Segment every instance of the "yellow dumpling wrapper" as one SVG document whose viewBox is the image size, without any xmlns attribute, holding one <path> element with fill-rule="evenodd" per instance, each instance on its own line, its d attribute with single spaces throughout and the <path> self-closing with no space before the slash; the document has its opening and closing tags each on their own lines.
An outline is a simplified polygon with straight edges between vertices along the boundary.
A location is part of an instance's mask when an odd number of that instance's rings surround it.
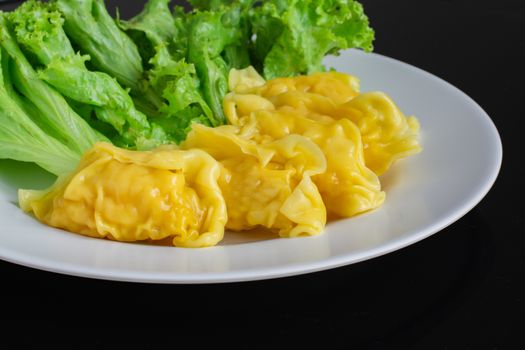
<svg viewBox="0 0 525 350">
<path fill-rule="evenodd" d="M 299 134 L 314 142 L 322 151 L 326 158 L 327 164 L 326 171 L 312 177 L 320 192 L 329 213 L 342 217 L 350 217 L 377 208 L 384 202 L 385 197 L 378 176 L 365 166 L 360 133 L 357 127 L 351 122 L 345 119 L 337 121 L 331 118 L 310 118 L 299 113 L 290 108 L 281 108 L 276 111 L 267 111 L 261 110 L 241 120 L 242 128 L 241 135 L 264 145 L 271 140 L 278 140 L 289 135 Z"/>
<path fill-rule="evenodd" d="M 353 76 L 337 72 L 319 73 L 307 76 L 274 79 L 262 84 L 260 78 L 255 78 L 253 72 L 249 69 L 237 71 L 235 80 L 230 82 L 232 93 L 225 100 L 224 108 L 229 120 L 233 124 L 239 124 L 239 119 L 259 110 L 274 110 L 284 107 L 291 107 L 297 112 L 311 118 L 330 117 L 337 119 L 348 119 L 357 125 L 362 137 L 365 165 L 378 175 L 385 173 L 396 160 L 421 152 L 419 141 L 419 122 L 414 116 L 406 117 L 386 94 L 379 92 L 359 93 L 359 80 Z"/>
<path fill-rule="evenodd" d="M 320 193 L 310 177 L 323 173 L 326 168 L 326 160 L 320 149 L 306 138 L 296 135 L 289 136 L 261 145 L 240 136 L 240 129 L 234 126 L 224 126 L 212 128 L 196 124 L 181 147 L 188 149 L 198 148 L 204 150 L 221 163 L 222 168 L 219 182 L 228 210 L 228 220 L 226 227 L 232 230 L 247 230 L 262 226 L 279 232 L 282 237 L 308 236 L 318 234 L 323 230 L 326 223 L 326 210 Z"/>
<path fill-rule="evenodd" d="M 228 81 L 229 85 L 229 90 L 232 91 L 243 93 L 252 89 L 253 88 L 265 85 L 266 83 L 265 79 L 251 66 L 247 67 L 247 68 L 239 70 L 235 69 L 231 69 L 229 73 Z"/>
<path fill-rule="evenodd" d="M 59 178 L 50 189 L 43 191 L 19 190 L 20 207 L 25 211 L 33 213 L 41 221 L 52 226 L 92 237 L 105 238 L 121 241 L 160 240 L 171 237 L 174 245 L 184 247 L 203 247 L 215 245 L 222 239 L 227 218 L 227 209 L 217 181 L 220 174 L 220 165 L 211 156 L 200 150 L 178 150 L 171 147 L 162 147 L 152 151 L 142 152 L 124 150 L 105 143 L 98 143 L 84 155 L 76 171 L 71 176 Z"/>
<path fill-rule="evenodd" d="M 342 104 L 349 101 L 353 98 L 359 95 L 360 83 L 356 77 L 346 74 L 338 72 L 326 72 L 324 73 L 315 73 L 311 75 L 273 79 L 268 81 L 263 86 L 257 86 L 249 92 L 255 93 L 269 99 L 280 96 L 285 93 L 291 93 L 295 92 L 316 95 L 328 98 L 336 105 Z M 239 82 L 242 84 L 243 80 L 239 78 Z M 238 92 L 235 88 L 233 92 Z"/>
<path fill-rule="evenodd" d="M 385 173 L 395 161 L 420 152 L 421 148 L 419 141 L 419 122 L 414 116 L 406 117 L 388 95 L 380 92 L 369 92 L 360 95 L 346 103 L 338 107 L 336 112 L 330 115 L 339 118 L 346 118 L 352 121 L 359 127 L 363 140 L 366 165 L 378 175 Z"/>
<path fill-rule="evenodd" d="M 336 112 L 338 104 L 345 102 L 357 95 L 358 86 L 346 75 L 339 73 L 321 73 L 306 77 L 277 79 L 269 81 L 266 86 L 259 86 L 245 93 L 231 93 L 225 98 L 224 107 L 225 113 L 231 123 L 241 127 L 240 135 L 261 145 L 295 134 L 301 135 L 312 141 L 321 149 L 327 160 L 327 171 L 312 177 L 319 190 L 329 213 L 342 217 L 350 217 L 377 208 L 384 202 L 385 197 L 378 176 L 365 165 L 362 141 L 360 131 L 354 123 L 347 119 L 338 120 L 328 115 Z M 335 92 L 333 99 L 311 91 L 318 91 L 330 95 L 329 83 L 339 87 Z"/>
</svg>

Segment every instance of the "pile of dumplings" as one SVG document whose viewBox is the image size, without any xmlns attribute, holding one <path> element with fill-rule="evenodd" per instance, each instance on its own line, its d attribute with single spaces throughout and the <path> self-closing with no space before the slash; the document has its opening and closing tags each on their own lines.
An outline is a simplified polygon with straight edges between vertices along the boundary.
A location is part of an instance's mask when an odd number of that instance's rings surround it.
<svg viewBox="0 0 525 350">
<path fill-rule="evenodd" d="M 406 117 L 388 96 L 379 92 L 360 93 L 358 78 L 342 73 L 331 72 L 265 81 L 252 67 L 242 70 L 232 70 L 229 77 L 230 91 L 224 101 L 224 111 L 230 124 L 213 128 L 195 123 L 184 143 L 143 152 L 124 150 L 106 143 L 99 143 L 86 153 L 74 174 L 58 179 L 54 186 L 45 191 L 20 190 L 20 206 L 48 225 L 89 236 L 124 241 L 134 241 L 170 239 L 176 247 L 206 247 L 218 244 L 224 236 L 225 230 L 246 231 L 262 227 L 277 232 L 282 237 L 310 236 L 320 234 L 329 218 L 347 218 L 378 208 L 386 200 L 379 178 L 397 160 L 419 152 L 419 123 L 415 117 Z"/>
</svg>

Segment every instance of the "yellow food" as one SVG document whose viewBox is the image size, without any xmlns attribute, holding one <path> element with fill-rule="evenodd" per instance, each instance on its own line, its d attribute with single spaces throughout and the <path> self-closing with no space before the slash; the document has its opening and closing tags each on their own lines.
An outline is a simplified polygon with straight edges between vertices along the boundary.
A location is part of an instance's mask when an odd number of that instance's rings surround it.
<svg viewBox="0 0 525 350">
<path fill-rule="evenodd" d="M 366 165 L 378 175 L 385 173 L 396 160 L 410 156 L 421 151 L 419 143 L 419 122 L 414 116 L 406 117 L 395 104 L 386 94 L 378 92 L 373 92 L 360 95 L 346 103 L 339 106 L 331 116 L 335 118 L 347 118 L 353 122 L 359 127 L 363 140 Z"/>
<path fill-rule="evenodd" d="M 46 224 L 88 236 L 126 241 L 160 240 L 171 238 L 174 245 L 184 247 L 203 247 L 216 245 L 223 237 L 225 229 L 241 231 L 262 227 L 278 232 L 281 237 L 311 236 L 322 232 L 328 217 L 349 217 L 378 208 L 386 200 L 379 178 L 398 159 L 419 152 L 419 124 L 415 117 L 407 118 L 386 94 L 375 92 L 360 94 L 358 79 L 342 73 L 330 72 L 292 78 L 275 79 L 267 82 L 251 67 L 244 70 L 231 70 L 229 78 L 230 92 L 224 100 L 224 111 L 231 125 L 212 128 L 195 123 L 185 142 L 178 146 L 167 146 L 145 152 L 128 151 L 100 142 L 86 153 L 75 172 L 69 176 L 61 178 L 47 191 L 19 191 L 20 206 Z"/>
<path fill-rule="evenodd" d="M 253 71 L 239 70 L 230 74 L 230 87 L 233 92 L 226 97 L 224 108 L 230 123 L 238 125 L 243 123 L 240 119 L 263 110 L 298 114 L 311 119 L 334 120 L 348 119 L 357 126 L 361 135 L 366 166 L 379 175 L 385 173 L 396 160 L 421 152 L 419 141 L 419 123 L 415 117 L 406 117 L 386 94 L 378 92 L 360 93 L 358 79 L 349 75 L 337 72 L 321 73 L 293 78 L 274 79 L 263 84 L 260 79 L 254 77 Z"/>
<path fill-rule="evenodd" d="M 345 120 L 336 121 L 331 119 L 315 118 L 310 118 L 292 109 L 281 109 L 274 111 L 262 110 L 241 119 L 241 134 L 250 139 L 264 145 L 271 140 L 278 140 L 289 135 L 297 134 L 302 135 L 317 144 L 322 151 L 327 163 L 326 171 L 313 177 L 313 181 L 317 185 L 329 213 L 339 216 L 348 217 L 376 208 L 383 203 L 385 196 L 377 176 L 365 166 L 360 133 L 356 126 L 352 122 Z"/>
<path fill-rule="evenodd" d="M 261 145 L 240 136 L 240 129 L 233 126 L 224 126 L 212 128 L 196 124 L 181 147 L 189 149 L 197 148 L 206 151 L 222 164 L 222 169 L 219 184 L 227 205 L 228 217 L 226 228 L 233 230 L 247 230 L 259 226 L 278 231 L 281 237 L 290 237 L 319 234 L 325 226 L 326 220 L 325 206 L 317 188 L 310 177 L 323 173 L 326 168 L 325 157 L 318 147 L 306 138 L 296 135 L 287 136 Z"/>
<path fill-rule="evenodd" d="M 239 91 L 234 85 L 233 90 L 225 99 L 224 110 L 230 122 L 241 127 L 243 136 L 261 144 L 293 134 L 303 135 L 318 145 L 327 159 L 327 171 L 312 178 L 318 187 L 328 211 L 335 216 L 350 217 L 379 207 L 385 199 L 378 176 L 368 167 L 369 163 L 373 164 L 390 165 L 395 157 L 399 157 L 401 153 L 390 152 L 390 159 L 376 157 L 378 152 L 370 154 L 371 158 L 366 161 L 364 148 L 370 146 L 363 143 L 361 131 L 345 111 L 352 106 L 361 106 L 353 102 L 365 95 L 359 95 L 357 79 L 340 73 L 320 73 L 305 77 L 276 79 L 264 85 L 244 83 L 242 77 L 243 71 L 237 71 L 236 83 L 243 87 Z M 396 130 L 382 130 L 386 122 L 380 125 L 376 124 L 369 127 L 367 136 L 375 131 L 380 136 L 379 140 L 398 137 Z M 377 99 L 372 95 L 367 95 L 368 101 L 374 107 L 382 97 L 378 94 Z M 401 118 L 402 116 L 384 107 L 384 112 Z M 258 81 L 250 76 L 248 82 Z M 370 136 L 371 144 L 375 147 L 374 139 Z M 386 107 L 394 108 L 393 104 Z M 392 146 L 389 150 L 396 151 Z"/>
<path fill-rule="evenodd" d="M 220 174 L 220 166 L 212 157 L 200 150 L 183 151 L 167 148 L 160 148 L 154 151 L 138 152 L 123 150 L 106 143 L 99 143 L 86 153 L 74 174 L 67 178 L 60 178 L 49 191 L 19 191 L 20 208 L 28 212 L 33 212 L 39 220 L 51 226 L 93 237 L 108 238 L 120 241 L 158 240 L 173 237 L 173 245 L 187 247 L 202 247 L 215 245 L 222 239 L 227 218 L 226 206 L 217 181 Z"/>
</svg>

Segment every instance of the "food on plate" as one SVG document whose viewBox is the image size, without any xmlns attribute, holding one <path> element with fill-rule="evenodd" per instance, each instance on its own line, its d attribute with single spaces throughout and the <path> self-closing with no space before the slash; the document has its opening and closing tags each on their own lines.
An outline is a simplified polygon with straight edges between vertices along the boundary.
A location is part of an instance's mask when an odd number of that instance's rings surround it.
<svg viewBox="0 0 525 350">
<path fill-rule="evenodd" d="M 205 151 L 221 163 L 221 175 L 219 179 L 219 185 L 227 205 L 228 217 L 226 228 L 233 230 L 248 230 L 260 226 L 277 231 L 283 237 L 307 236 L 319 234 L 326 225 L 326 209 L 317 187 L 311 178 L 326 171 L 326 160 L 321 150 L 308 139 L 297 135 L 288 135 L 272 142 L 260 144 L 242 137 L 240 128 L 232 126 L 223 126 L 212 128 L 196 124 L 181 147 L 188 149 L 200 149 Z"/>
<path fill-rule="evenodd" d="M 78 111 L 88 120 L 103 131 L 118 145 L 130 148 L 145 149 L 151 148 L 167 142 L 165 132 L 154 123 L 150 123 L 145 115 L 136 109 L 132 99 L 126 90 L 118 84 L 117 80 L 105 73 L 87 70 L 86 61 L 90 60 L 90 56 L 76 54 L 62 27 L 64 21 L 59 12 L 51 8 L 48 4 L 33 1 L 29 1 L 24 3 L 13 12 L 10 16 L 16 39 L 25 50 L 30 53 L 37 63 L 39 78 L 50 85 L 71 101 Z"/>
<path fill-rule="evenodd" d="M 379 178 L 396 160 L 420 152 L 418 119 L 405 116 L 386 94 L 379 92 L 360 92 L 359 78 L 341 72 L 327 71 L 322 62 L 324 57 L 352 47 L 371 52 L 374 35 L 361 4 L 353 0 L 267 0 L 189 1 L 194 9 L 170 8 L 170 0 L 149 0 L 140 14 L 128 20 L 110 17 L 103 0 L 29 0 L 10 13 L 0 12 L 0 157 L 37 164 L 58 177 L 54 185 L 45 190 L 19 190 L 19 206 L 47 225 L 93 237 L 129 242 L 169 240 L 177 247 L 208 247 L 220 243 L 226 230 L 247 231 L 263 227 L 285 237 L 310 236 L 322 233 L 327 220 L 354 216 L 379 208 L 386 199 Z"/>
<path fill-rule="evenodd" d="M 329 213 L 342 217 L 348 217 L 377 208 L 384 202 L 385 194 L 381 190 L 378 175 L 387 170 L 394 160 L 416 153 L 421 149 L 418 143 L 418 123 L 415 117 L 406 118 L 385 94 L 376 92 L 360 94 L 358 78 L 336 72 L 320 73 L 292 78 L 280 78 L 271 80 L 266 83 L 253 69 L 235 70 L 230 73 L 230 85 L 232 92 L 226 96 L 224 106 L 226 114 L 230 123 L 241 127 L 247 138 L 263 144 L 271 140 L 278 139 L 290 134 L 300 134 L 315 142 L 322 150 L 327 160 L 327 171 L 312 178 L 318 187 Z"/>
<path fill-rule="evenodd" d="M 342 105 L 338 109 L 332 116 L 337 118 L 343 116 L 353 122 L 359 127 L 363 140 L 365 161 L 367 166 L 378 175 L 384 174 L 396 160 L 421 152 L 421 147 L 419 143 L 419 123 L 415 116 L 406 117 L 389 96 L 380 92 L 369 92 L 362 94 Z"/>
<path fill-rule="evenodd" d="M 64 20 L 64 29 L 70 41 L 79 48 L 81 53 L 90 57 L 90 65 L 97 71 L 105 72 L 112 76 L 124 87 L 129 88 L 145 112 L 153 112 L 162 105 L 160 99 L 150 87 L 143 82 L 144 70 L 143 63 L 136 45 L 124 32 L 119 29 L 115 21 L 108 13 L 103 0 L 53 0 L 48 6 L 53 10 L 58 11 Z"/>
<path fill-rule="evenodd" d="M 5 15 L 0 13 L 0 35 L 2 71 L 0 75 L 0 95 L 2 99 L 0 119 L 0 157 L 39 164 L 45 169 L 57 175 L 65 171 L 73 170 L 83 153 L 90 149 L 96 142 L 108 140 L 102 134 L 92 128 L 81 116 L 77 114 L 64 97 L 40 78 L 18 46 L 7 25 Z"/>
<path fill-rule="evenodd" d="M 252 55 L 256 58 L 252 64 L 268 79 L 309 74 L 325 70 L 322 61 L 327 54 L 336 54 L 340 50 L 350 48 L 360 48 L 366 51 L 371 51 L 373 47 L 374 32 L 369 26 L 368 18 L 364 13 L 362 5 L 358 1 L 346 0 L 293 0 L 287 1 L 271 0 L 262 2 L 261 6 L 252 9 L 250 16 L 252 31 L 256 38 L 253 45 Z"/>
<path fill-rule="evenodd" d="M 19 191 L 20 206 L 24 211 L 31 212 L 41 221 L 51 226 L 93 237 L 106 238 L 123 241 L 159 240 L 172 237 L 174 246 L 191 247 L 202 247 L 215 245 L 222 239 L 227 218 L 226 206 L 217 181 L 220 174 L 219 164 L 208 154 L 198 149 L 183 151 L 168 147 L 142 152 L 125 150 L 106 143 L 97 143 L 90 151 L 85 154 L 77 168 L 72 174 L 59 178 L 50 189 L 42 191 L 23 190 Z"/>
<path fill-rule="evenodd" d="M 2 31 L 14 37 L 17 46 L 21 46 L 35 71 L 67 99 L 71 107 L 114 144 L 131 149 L 153 148 L 161 144 L 182 142 L 194 122 L 215 127 L 227 123 L 222 108 L 223 97 L 228 93 L 228 75 L 230 70 L 253 66 L 267 78 L 308 74 L 325 69 L 321 61 L 326 54 L 336 54 L 341 50 L 353 47 L 371 51 L 374 34 L 359 2 L 352 0 L 323 1 L 269 0 L 262 5 L 256 0 L 228 1 L 190 1 L 194 7 L 191 12 L 177 6 L 170 11 L 169 0 L 149 0 L 141 13 L 129 20 L 113 19 L 109 14 L 102 0 L 54 0 L 47 2 L 28 0 L 13 12 L 2 13 Z M 121 84 L 119 88 L 109 77 Z M 129 95 L 122 89 L 129 89 Z"/>
<path fill-rule="evenodd" d="M 266 109 L 277 112 L 292 111 L 308 116 L 310 120 L 329 120 L 340 121 L 346 118 L 358 127 L 362 138 L 366 166 L 379 175 L 385 173 L 396 160 L 421 152 L 419 141 L 419 122 L 414 116 L 406 117 L 388 95 L 381 92 L 370 92 L 360 93 L 360 84 L 356 77 L 338 72 L 318 73 L 308 76 L 274 79 L 266 83 L 253 68 L 239 70 L 232 70 L 230 74 L 230 88 L 233 92 L 226 97 L 226 111 L 230 123 L 235 124 L 242 123 L 239 119 L 243 116 L 245 118 L 254 112 L 255 117 Z M 262 97 L 256 99 L 254 95 Z"/>
<path fill-rule="evenodd" d="M 4 75 L 4 67 L 7 62 L 5 58 L 5 51 L 0 51 L 2 66 L 0 70 L 0 138 L 1 142 L 0 153 L 0 158 L 3 159 L 9 158 L 26 162 L 33 162 L 50 172 L 56 174 L 66 173 L 73 170 L 76 163 L 80 157 L 76 150 L 63 143 L 56 138 L 49 136 L 41 127 L 41 122 L 47 122 L 44 118 L 38 123 L 28 114 L 27 105 L 15 92 L 9 77 Z M 79 118 L 72 120 L 78 122 L 82 126 L 83 120 Z M 80 144 L 80 148 L 84 147 Z"/>
</svg>

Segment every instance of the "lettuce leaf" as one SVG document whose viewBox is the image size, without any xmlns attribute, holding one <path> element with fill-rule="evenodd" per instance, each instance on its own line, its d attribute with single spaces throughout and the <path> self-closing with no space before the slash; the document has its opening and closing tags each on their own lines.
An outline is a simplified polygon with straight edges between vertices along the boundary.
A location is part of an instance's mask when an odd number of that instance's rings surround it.
<svg viewBox="0 0 525 350">
<path fill-rule="evenodd" d="M 264 73 L 265 78 L 270 79 L 278 77 L 292 76 L 311 73 L 325 70 L 321 60 L 328 54 L 336 54 L 341 50 L 351 48 L 359 48 L 370 52 L 373 48 L 374 32 L 369 26 L 369 22 L 360 3 L 353 0 L 268 0 L 258 7 L 252 9 L 250 18 L 253 32 L 255 39 L 253 43 L 252 50 L 256 68 Z"/>
<path fill-rule="evenodd" d="M 155 56 L 156 48 L 160 45 L 166 45 L 171 46 L 172 40 L 177 34 L 178 29 L 175 23 L 175 19 L 172 14 L 169 8 L 169 4 L 172 0 L 149 0 L 144 7 L 143 11 L 136 16 L 129 20 L 124 20 L 118 19 L 118 24 L 120 28 L 126 32 L 137 46 L 141 55 L 145 68 L 150 67 L 150 60 Z"/>
<path fill-rule="evenodd" d="M 139 104 L 145 113 L 155 113 L 162 103 L 159 97 L 152 91 L 148 89 L 148 85 L 144 83 L 143 78 L 144 71 L 140 54 L 136 45 L 117 25 L 113 18 L 108 13 L 103 0 L 55 0 L 51 3 L 61 12 L 65 19 L 64 28 L 67 35 L 81 51 L 91 57 L 90 63 L 96 70 L 104 72 L 116 78 L 119 83 L 131 89 L 131 93 L 141 100 Z"/>
<path fill-rule="evenodd" d="M 92 110 L 98 119 L 114 127 L 118 134 L 118 143 L 129 148 L 147 149 L 166 142 L 166 136 L 159 139 L 153 139 L 152 128 L 145 115 L 136 109 L 132 100 L 127 91 L 122 88 L 115 79 L 106 73 L 89 71 L 85 64 L 89 57 L 75 54 L 73 48 L 62 27 L 64 21 L 59 12 L 54 9 L 52 5 L 34 0 L 29 0 L 10 13 L 9 19 L 13 24 L 16 39 L 34 58 L 42 68 L 38 73 L 39 78 L 48 83 L 66 97 L 81 104 L 87 104 L 93 106 Z"/>
<path fill-rule="evenodd" d="M 35 163 L 51 173 L 58 175 L 74 170 L 80 158 L 79 154 L 73 151 L 56 139 L 50 136 L 41 129 L 37 123 L 31 119 L 23 105 L 23 101 L 20 96 L 16 96 L 9 76 L 8 59 L 4 50 L 0 48 L 0 53 L 2 64 L 0 71 L 0 159 L 12 159 L 20 161 Z"/>
<path fill-rule="evenodd" d="M 228 89 L 228 73 L 233 68 L 241 69 L 251 65 L 268 79 L 284 76 L 292 76 L 326 70 L 321 61 L 324 57 L 348 48 L 360 48 L 366 51 L 372 50 L 374 33 L 360 3 L 354 0 L 189 0 L 194 10 L 186 12 L 179 6 L 170 11 L 170 0 L 149 0 L 141 13 L 129 20 L 113 19 L 108 13 L 102 0 L 51 0 L 47 2 L 29 0 L 8 17 L 14 28 L 2 17 L 0 38 L 3 54 L 4 98 L 10 97 L 8 106 L 15 105 L 44 133 L 76 154 L 80 154 L 98 140 L 106 138 L 90 126 L 109 136 L 116 145 L 142 149 L 173 141 L 182 141 L 194 122 L 215 126 L 227 123 L 221 106 Z"/>
<path fill-rule="evenodd" d="M 153 68 L 149 73 L 149 80 L 154 89 L 160 93 L 164 99 L 165 103 L 161 108 L 162 117 L 156 119 L 156 122 L 163 126 L 170 136 L 174 138 L 177 142 L 183 141 L 190 125 L 194 122 L 202 123 L 206 125 L 210 125 L 214 119 L 213 113 L 201 94 L 200 81 L 196 73 L 195 65 L 186 62 L 185 59 L 174 60 L 167 50 L 160 48 L 156 55 L 152 60 Z"/>
<path fill-rule="evenodd" d="M 56 138 L 72 150 L 80 154 L 90 148 L 95 142 L 107 139 L 90 127 L 88 123 L 73 110 L 61 94 L 41 80 L 19 47 L 12 34 L 4 14 L 0 12 L 0 45 L 5 49 L 5 54 L 10 57 L 9 64 L 10 75 L 16 89 L 33 105 L 34 117 L 39 125 L 49 134 Z"/>
<path fill-rule="evenodd" d="M 0 158 L 36 163 L 45 169 L 57 175 L 65 174 L 73 170 L 84 152 L 90 148 L 98 141 L 106 141 L 107 139 L 95 131 L 72 109 L 61 95 L 38 78 L 38 74 L 34 71 L 14 39 L 4 13 L 0 12 L 0 57 L 1 61 L 0 78 Z"/>
<path fill-rule="evenodd" d="M 257 0 L 188 0 L 194 9 L 201 10 L 216 10 L 224 6 L 236 5 L 240 6 L 244 9 L 249 9 Z"/>
<path fill-rule="evenodd" d="M 243 46 L 242 39 L 248 36 L 243 32 L 241 8 L 237 6 L 227 7 L 223 6 L 213 11 L 197 11 L 192 13 L 188 33 L 188 61 L 194 64 L 202 85 L 203 96 L 216 117 L 211 121 L 214 126 L 227 123 L 223 112 L 222 103 L 224 97 L 228 91 L 227 79 L 230 68 L 240 68 L 233 65 L 239 62 L 249 64 L 247 50 L 247 44 Z M 223 56 L 228 47 L 234 47 L 229 55 Z M 245 58 L 234 59 L 235 55 L 243 55 L 244 51 Z"/>
</svg>

